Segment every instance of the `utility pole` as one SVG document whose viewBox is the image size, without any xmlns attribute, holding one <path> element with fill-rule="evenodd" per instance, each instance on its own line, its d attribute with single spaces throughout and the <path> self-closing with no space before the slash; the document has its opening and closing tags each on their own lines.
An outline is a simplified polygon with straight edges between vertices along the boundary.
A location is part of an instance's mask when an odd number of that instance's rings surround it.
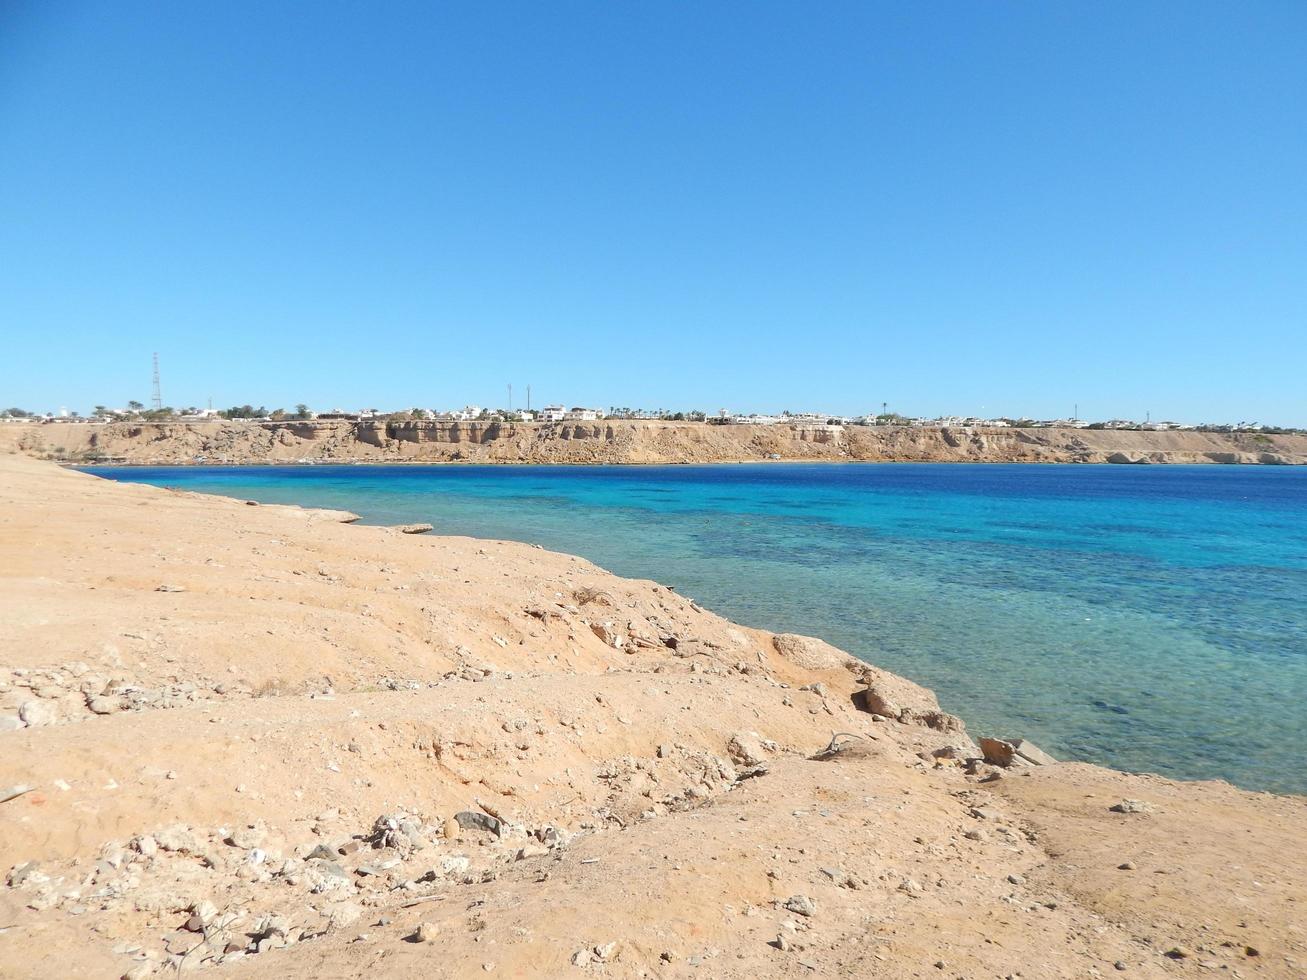
<svg viewBox="0 0 1307 980">
<path fill-rule="evenodd" d="M 154 411 L 159 412 L 162 407 L 161 388 L 158 355 L 156 351 L 153 356 L 152 404 Z"/>
<path fill-rule="evenodd" d="M 527 411 L 529 412 L 531 409 L 531 387 L 528 383 L 527 388 Z"/>
<path fill-rule="evenodd" d="M 1078 421 L 1078 403 L 1076 403 L 1074 407 L 1073 417 L 1072 421 Z"/>
<path fill-rule="evenodd" d="M 508 395 L 508 410 L 511 414 L 512 410 L 512 385 L 511 383 L 507 385 Z"/>
</svg>

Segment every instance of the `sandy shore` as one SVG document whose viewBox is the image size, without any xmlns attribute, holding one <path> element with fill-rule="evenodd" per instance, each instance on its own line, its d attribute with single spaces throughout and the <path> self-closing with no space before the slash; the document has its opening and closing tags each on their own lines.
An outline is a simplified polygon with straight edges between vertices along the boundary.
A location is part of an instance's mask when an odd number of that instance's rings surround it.
<svg viewBox="0 0 1307 980">
<path fill-rule="evenodd" d="M 0 423 L 0 452 L 11 451 L 62 462 L 147 464 L 343 462 L 625 464 L 709 463 L 767 461 L 851 461 L 1298 464 L 1307 463 L 1307 435 L 1030 428 L 937 428 L 786 425 L 757 426 L 641 421 L 540 424 L 482 422 L 388 421 L 234 422 L 213 421 L 197 423 Z"/>
<path fill-rule="evenodd" d="M 1295 977 L 1307 968 L 1307 800 L 1115 772 L 1083 764 L 991 766 L 965 729 L 923 689 L 817 642 L 736 626 L 656 583 L 617 578 L 582 560 L 521 544 L 421 535 L 342 523 L 351 517 L 108 482 L 12 454 L 0 459 L 0 976 L 141 976 L 181 967 L 251 976 L 1056 977 L 1201 975 Z"/>
</svg>

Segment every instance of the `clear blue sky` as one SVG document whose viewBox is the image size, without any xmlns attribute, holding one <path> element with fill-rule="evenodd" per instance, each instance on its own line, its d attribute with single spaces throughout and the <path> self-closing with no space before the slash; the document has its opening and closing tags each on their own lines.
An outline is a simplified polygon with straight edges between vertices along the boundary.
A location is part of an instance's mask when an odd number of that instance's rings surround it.
<svg viewBox="0 0 1307 980">
<path fill-rule="evenodd" d="M 398 407 L 504 403 L 506 384 L 542 403 L 861 412 L 885 402 L 904 413 L 1066 414 L 1244 421 L 1307 425 L 1307 3 L 1279 2 L 585 3 L 0 2 L 0 403 L 39 410 L 150 400 L 150 352 L 161 354 L 165 403 Z"/>
</svg>

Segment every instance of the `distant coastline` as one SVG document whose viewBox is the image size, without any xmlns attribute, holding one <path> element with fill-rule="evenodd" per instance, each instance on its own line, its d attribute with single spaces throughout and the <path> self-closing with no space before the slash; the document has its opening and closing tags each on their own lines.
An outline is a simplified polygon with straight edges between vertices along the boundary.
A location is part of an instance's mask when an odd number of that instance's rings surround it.
<svg viewBox="0 0 1307 980">
<path fill-rule="evenodd" d="M 0 422 L 0 452 L 16 452 L 57 462 L 85 465 L 228 465 L 319 463 L 643 464 L 775 462 L 970 462 L 1307 465 L 1307 435 L 1175 430 L 820 425 L 795 423 L 723 426 L 692 422 L 618 420 L 546 423 L 407 420 L 288 420 L 271 422 L 143 422 L 30 424 Z"/>
</svg>

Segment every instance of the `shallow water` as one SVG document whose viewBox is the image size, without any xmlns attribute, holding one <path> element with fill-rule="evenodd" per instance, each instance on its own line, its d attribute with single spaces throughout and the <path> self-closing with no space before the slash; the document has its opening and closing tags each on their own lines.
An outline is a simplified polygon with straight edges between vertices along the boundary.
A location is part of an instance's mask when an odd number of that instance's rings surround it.
<svg viewBox="0 0 1307 980">
<path fill-rule="evenodd" d="M 589 558 L 619 574 L 663 581 L 728 617 L 760 627 L 812 634 L 935 689 L 946 708 L 963 716 L 974 733 L 1020 734 L 1058 756 L 1188 778 L 1223 778 L 1248 788 L 1307 793 L 1307 772 L 1299 751 L 1307 732 L 1307 468 L 1187 466 L 1146 467 L 996 464 L 780 464 L 647 467 L 324 466 L 91 468 L 98 475 L 255 499 L 354 510 L 369 523 L 431 522 L 438 532 L 528 541 Z"/>
</svg>

